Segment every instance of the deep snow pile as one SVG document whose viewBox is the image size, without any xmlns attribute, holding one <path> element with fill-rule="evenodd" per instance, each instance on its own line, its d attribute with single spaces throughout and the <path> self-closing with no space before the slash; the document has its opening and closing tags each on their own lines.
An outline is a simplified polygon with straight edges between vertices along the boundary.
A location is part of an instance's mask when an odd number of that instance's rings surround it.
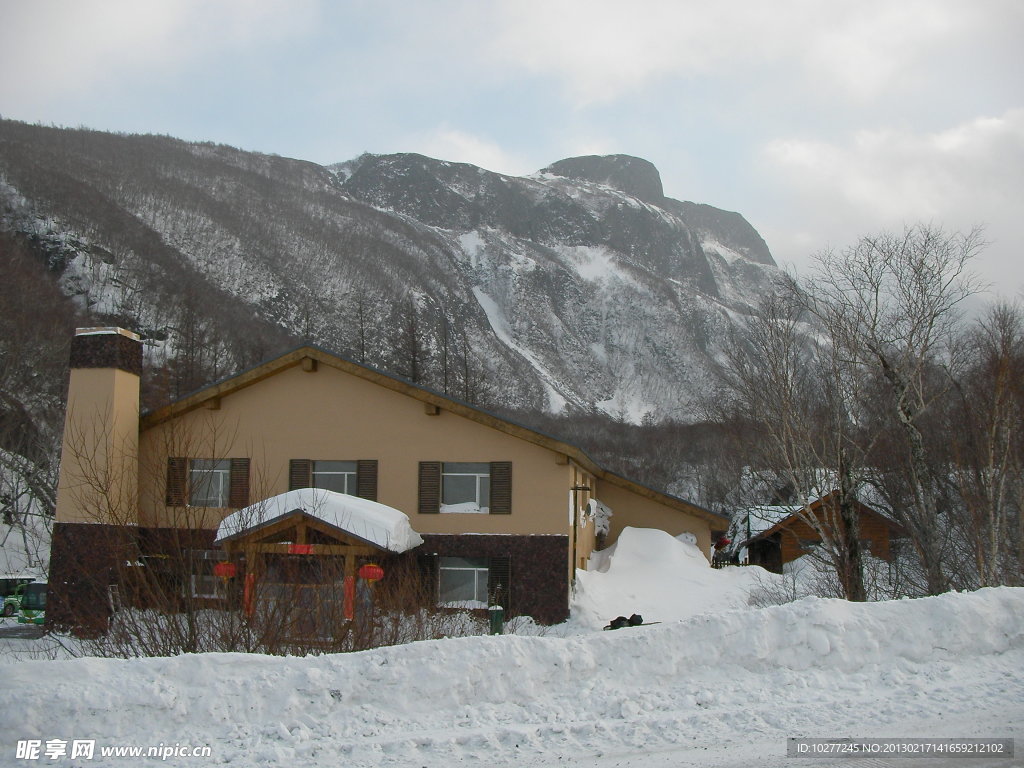
<svg viewBox="0 0 1024 768">
<path fill-rule="evenodd" d="M 678 620 L 705 613 L 715 613 L 748 606 L 750 592 L 762 581 L 775 577 L 759 567 L 712 569 L 707 559 L 687 535 L 676 538 L 661 530 L 626 527 L 614 545 L 592 557 L 589 571 L 577 571 L 576 593 L 572 607 L 573 624 L 586 628 L 599 628 L 616 616 L 638 614 L 647 622 Z"/>
<path fill-rule="evenodd" d="M 1002 588 L 873 605 L 817 599 L 759 610 L 739 610 L 653 626 L 563 638 L 501 636 L 430 641 L 354 654 L 301 658 L 213 654 L 154 659 L 42 661 L 6 666 L 5 712 L 9 739 L 94 738 L 103 745 L 175 743 L 212 746 L 214 764 L 269 765 L 444 765 L 461 760 L 546 766 L 570 757 L 576 764 L 601 764 L 602 756 L 642 751 L 672 756 L 672 764 L 734 765 L 757 754 L 762 765 L 785 753 L 786 736 L 1016 736 L 1024 715 L 1024 589 Z M 14 743 L 1 746 L 11 756 Z"/>
<path fill-rule="evenodd" d="M 304 658 L 215 653 L 130 661 L 88 658 L 5 664 L 0 716 L 9 726 L 0 742 L 0 765 L 13 764 L 18 739 L 96 739 L 97 746 L 210 745 L 211 759 L 181 758 L 141 763 L 169 765 L 313 766 L 584 765 L 607 766 L 794 766 L 785 756 L 787 737 L 1019 737 L 1024 718 L 1024 588 L 1002 588 L 885 603 L 860 604 L 813 598 L 759 610 L 745 605 L 742 581 L 760 568 L 711 570 L 693 545 L 654 531 L 626 530 L 611 555 L 594 561 L 604 569 L 581 574 L 574 609 L 602 622 L 619 613 L 637 611 L 660 624 L 608 632 L 587 630 L 574 635 L 475 637 L 430 641 L 358 653 Z M 971 767 L 1021 765 L 1018 761 L 971 760 Z M 953 766 L 941 761 L 914 764 Z"/>
</svg>

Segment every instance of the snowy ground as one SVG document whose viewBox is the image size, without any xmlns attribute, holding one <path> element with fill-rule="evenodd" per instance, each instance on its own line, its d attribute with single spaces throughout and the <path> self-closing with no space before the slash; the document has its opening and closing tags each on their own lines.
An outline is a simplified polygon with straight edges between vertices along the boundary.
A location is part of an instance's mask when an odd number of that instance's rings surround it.
<svg viewBox="0 0 1024 768">
<path fill-rule="evenodd" d="M 711 571 L 693 547 L 653 531 L 627 531 L 602 569 L 581 574 L 573 621 L 544 636 L 474 637 L 424 642 L 354 654 L 301 658 L 215 654 L 132 660 L 80 659 L 18 662 L 9 645 L 1 671 L 7 688 L 0 704 L 0 765 L 30 765 L 48 762 L 15 759 L 18 739 L 95 739 L 97 752 L 94 761 L 53 760 L 52 765 L 126 765 L 130 764 L 276 766 L 438 766 L 455 765 L 713 766 L 987 766 L 1024 765 L 1024 589 L 1003 588 L 886 603 L 858 604 L 812 598 L 760 610 L 745 606 L 743 596 L 758 568 Z M 786 758 L 787 737 L 837 738 L 1018 737 L 1018 757 L 975 759 Z M 162 745 L 210 746 L 212 756 L 143 760 L 100 758 L 99 747 Z M 593 628 L 618 614 L 637 613 L 658 624 L 607 632 Z"/>
</svg>

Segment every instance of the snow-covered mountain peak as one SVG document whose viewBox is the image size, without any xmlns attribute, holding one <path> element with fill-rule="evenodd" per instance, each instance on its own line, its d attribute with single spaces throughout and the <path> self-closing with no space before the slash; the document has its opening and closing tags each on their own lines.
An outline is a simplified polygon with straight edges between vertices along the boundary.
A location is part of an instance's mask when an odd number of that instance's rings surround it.
<svg viewBox="0 0 1024 768">
<path fill-rule="evenodd" d="M 553 163 L 540 171 L 539 174 L 551 174 L 608 186 L 628 194 L 646 202 L 658 205 L 663 201 L 664 191 L 659 171 L 652 163 L 644 159 L 624 154 L 614 154 L 601 156 L 593 155 L 568 158 Z"/>
</svg>

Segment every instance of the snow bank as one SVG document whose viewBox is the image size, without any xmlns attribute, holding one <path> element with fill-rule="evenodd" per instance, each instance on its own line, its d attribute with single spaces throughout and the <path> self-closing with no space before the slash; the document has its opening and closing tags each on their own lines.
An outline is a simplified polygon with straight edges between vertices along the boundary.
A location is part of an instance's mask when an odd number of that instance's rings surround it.
<svg viewBox="0 0 1024 768">
<path fill-rule="evenodd" d="M 641 614 L 646 621 L 670 621 L 747 606 L 749 594 L 760 580 L 772 576 L 759 567 L 712 569 L 707 559 L 692 542 L 675 538 L 662 530 L 625 527 L 615 545 L 600 553 L 591 562 L 591 571 L 577 571 L 577 588 L 572 607 L 573 620 L 585 627 L 595 628 L 603 626 L 618 615 Z"/>
<path fill-rule="evenodd" d="M 432 641 L 359 653 L 300 658 L 211 653 L 158 659 L 41 661 L 5 666 L 5 705 L 14 738 L 95 738 L 101 744 L 193 743 L 213 746 L 213 764 L 270 765 L 448 765 L 461 761 L 519 765 L 586 764 L 604 754 L 675 750 L 664 764 L 782 765 L 767 758 L 785 753 L 785 736 L 978 735 L 984 727 L 997 729 L 993 736 L 1013 737 L 1024 717 L 1024 588 L 997 588 L 916 600 L 862 604 L 817 598 L 761 610 L 739 610 L 658 625 L 567 638 L 499 636 Z M 723 746 L 730 748 L 730 762 L 711 759 Z"/>
<path fill-rule="evenodd" d="M 300 510 L 350 534 L 390 551 L 403 552 L 423 543 L 422 538 L 412 529 L 408 516 L 397 509 L 358 497 L 321 489 L 306 488 L 287 492 L 237 511 L 224 519 L 220 524 L 215 541 L 219 543 L 246 530 L 270 523 L 293 512 Z"/>
</svg>

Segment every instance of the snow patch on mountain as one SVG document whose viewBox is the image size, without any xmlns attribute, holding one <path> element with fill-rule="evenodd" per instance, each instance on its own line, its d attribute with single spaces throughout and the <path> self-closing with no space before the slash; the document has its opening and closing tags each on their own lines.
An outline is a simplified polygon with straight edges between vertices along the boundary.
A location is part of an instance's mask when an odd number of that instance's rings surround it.
<svg viewBox="0 0 1024 768">
<path fill-rule="evenodd" d="M 507 346 L 518 353 L 529 362 L 537 373 L 541 376 L 547 396 L 547 409 L 553 413 L 559 413 L 564 410 L 568 402 L 558 389 L 556 377 L 551 374 L 540 360 L 529 350 L 521 345 L 514 339 L 512 328 L 505 314 L 499 305 L 480 288 L 473 287 L 473 293 L 486 315 L 492 329 L 497 337 Z"/>
<path fill-rule="evenodd" d="M 617 254 L 606 246 L 559 246 L 556 250 L 564 256 L 583 279 L 595 283 L 610 282 L 618 280 L 635 285 L 636 281 L 621 269 L 617 262 Z"/>
</svg>

